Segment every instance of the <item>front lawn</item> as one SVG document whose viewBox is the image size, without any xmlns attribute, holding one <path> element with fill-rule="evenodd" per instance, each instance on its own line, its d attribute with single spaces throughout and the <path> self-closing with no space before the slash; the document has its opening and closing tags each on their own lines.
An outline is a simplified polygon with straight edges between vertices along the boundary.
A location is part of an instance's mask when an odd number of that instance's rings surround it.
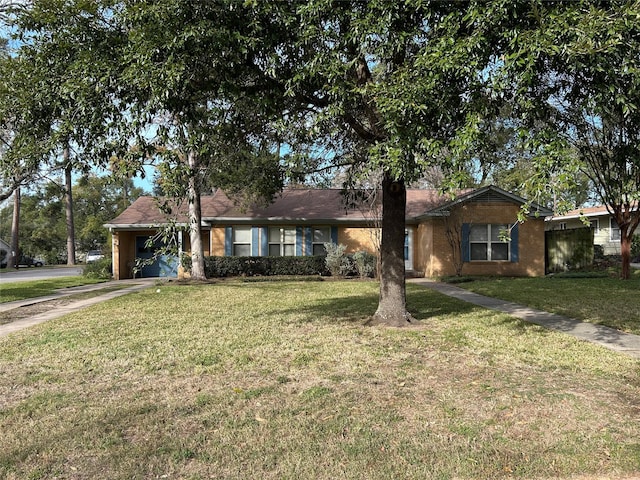
<svg viewBox="0 0 640 480">
<path fill-rule="evenodd" d="M 576 319 L 604 325 L 626 332 L 640 334 L 640 271 L 636 271 L 630 280 L 625 281 L 615 278 L 583 278 L 556 276 L 537 278 L 504 278 L 482 279 L 456 284 L 461 287 L 480 294 L 526 305 L 541 310 L 561 314 Z"/>
<path fill-rule="evenodd" d="M 545 329 L 463 303 L 415 285 L 408 285 L 410 310 L 424 325 L 413 330 L 363 327 L 364 320 L 375 311 L 378 293 L 375 282 L 315 282 L 239 283 L 223 282 L 210 285 L 164 286 L 121 297 L 0 339 L 0 477 L 9 479 L 170 478 L 199 479 L 364 478 L 389 479 L 515 478 L 618 477 L 640 472 L 640 371 L 638 361 Z"/>
</svg>

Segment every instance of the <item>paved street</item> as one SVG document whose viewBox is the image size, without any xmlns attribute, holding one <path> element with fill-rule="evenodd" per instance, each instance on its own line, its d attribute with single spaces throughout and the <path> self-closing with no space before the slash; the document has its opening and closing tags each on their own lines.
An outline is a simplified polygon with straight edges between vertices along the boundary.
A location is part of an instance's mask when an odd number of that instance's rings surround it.
<svg viewBox="0 0 640 480">
<path fill-rule="evenodd" d="M 71 267 L 62 266 L 60 267 L 24 267 L 17 270 L 11 269 L 6 269 L 0 272 L 0 283 L 27 281 L 35 280 L 39 280 L 69 276 L 74 276 L 82 274 L 83 265 L 78 265 Z"/>
</svg>

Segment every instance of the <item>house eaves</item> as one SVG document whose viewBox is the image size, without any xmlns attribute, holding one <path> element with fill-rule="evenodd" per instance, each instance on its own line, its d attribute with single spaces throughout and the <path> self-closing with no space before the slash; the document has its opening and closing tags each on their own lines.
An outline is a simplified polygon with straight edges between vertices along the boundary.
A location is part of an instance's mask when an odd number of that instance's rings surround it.
<svg viewBox="0 0 640 480">
<path fill-rule="evenodd" d="M 103 224 L 104 227 L 110 230 L 116 230 L 120 231 L 131 230 L 139 230 L 144 229 L 153 230 L 161 228 L 169 224 L 169 222 L 164 223 L 153 223 L 141 224 L 140 223 L 134 224 L 117 224 L 111 223 Z M 174 225 L 181 228 L 185 228 L 189 225 L 186 223 L 174 223 Z M 209 226 L 204 222 L 200 225 L 205 228 Z"/>
<path fill-rule="evenodd" d="M 575 219 L 588 218 L 607 216 L 611 215 L 606 206 L 600 205 L 601 206 L 590 207 L 586 207 L 578 209 L 572 210 L 561 215 L 557 215 L 547 219 L 547 221 L 559 221 Z M 631 209 L 633 211 L 637 211 L 639 207 L 634 205 Z"/>
<path fill-rule="evenodd" d="M 210 225 L 230 225 L 230 224 L 259 226 L 268 225 L 346 225 L 372 226 L 381 221 L 378 219 L 370 219 L 359 217 L 324 218 L 318 217 L 310 218 L 302 217 L 298 218 L 286 217 L 218 217 L 202 219 Z"/>
</svg>

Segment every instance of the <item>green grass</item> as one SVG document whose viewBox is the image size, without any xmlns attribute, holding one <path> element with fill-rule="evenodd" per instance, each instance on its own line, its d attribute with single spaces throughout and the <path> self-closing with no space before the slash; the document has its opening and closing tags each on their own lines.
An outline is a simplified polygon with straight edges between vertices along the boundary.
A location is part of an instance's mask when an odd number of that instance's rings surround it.
<svg viewBox="0 0 640 480">
<path fill-rule="evenodd" d="M 640 471 L 640 363 L 630 358 L 409 284 L 408 302 L 413 315 L 423 321 L 420 328 L 392 329 L 362 326 L 377 306 L 378 288 L 375 282 L 317 282 L 237 283 L 223 282 L 211 285 L 165 286 L 121 297 L 0 339 L 0 478 L 99 478 L 120 479 L 145 478 L 224 479 L 269 478 L 401 478 L 406 479 L 619 477 Z"/>
<path fill-rule="evenodd" d="M 66 288 L 84 285 L 94 284 L 104 282 L 104 280 L 79 276 L 71 276 L 52 279 L 17 282 L 0 283 L 0 303 L 2 303 L 39 297 L 53 294 L 56 290 Z"/>
<path fill-rule="evenodd" d="M 637 271 L 630 280 L 624 281 L 617 278 L 602 277 L 598 278 L 585 278 L 554 276 L 539 278 L 504 278 L 482 279 L 459 283 L 459 287 L 484 295 L 526 305 L 541 310 L 560 314 L 580 320 L 605 325 L 628 333 L 640 334 L 640 271 Z"/>
</svg>

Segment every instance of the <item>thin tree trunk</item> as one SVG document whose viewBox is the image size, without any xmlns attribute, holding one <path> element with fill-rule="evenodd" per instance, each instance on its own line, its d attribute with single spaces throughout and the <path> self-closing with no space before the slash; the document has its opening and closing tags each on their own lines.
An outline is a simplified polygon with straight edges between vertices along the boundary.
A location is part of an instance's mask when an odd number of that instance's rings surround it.
<svg viewBox="0 0 640 480">
<path fill-rule="evenodd" d="M 75 244 L 75 232 L 73 207 L 72 184 L 72 166 L 69 160 L 69 148 L 67 145 L 63 151 L 63 157 L 65 168 L 65 209 L 67 233 L 67 265 L 76 265 Z"/>
<path fill-rule="evenodd" d="M 620 237 L 621 247 L 622 269 L 621 278 L 628 281 L 631 277 L 630 262 L 631 264 L 631 250 L 632 236 L 626 227 L 621 226 L 620 229 L 621 239 Z"/>
<path fill-rule="evenodd" d="M 370 321 L 371 325 L 384 325 L 400 327 L 407 326 L 415 321 L 406 308 L 405 264 L 404 255 L 406 198 L 406 188 L 403 180 L 394 180 L 386 173 L 382 183 L 382 238 L 380 252 L 380 259 L 381 269 L 379 302 L 377 310 Z"/>
<path fill-rule="evenodd" d="M 619 209 L 614 216 L 619 227 L 620 231 L 621 259 L 621 278 L 628 281 L 631 277 L 631 247 L 634 233 L 640 222 L 640 217 L 629 209 Z"/>
<path fill-rule="evenodd" d="M 19 250 L 19 223 L 21 200 L 20 186 L 14 190 L 14 197 L 13 212 L 11 232 L 11 250 L 8 254 L 7 263 L 7 267 L 12 267 L 17 269 L 19 264 L 20 251 Z"/>
<path fill-rule="evenodd" d="M 195 151 L 190 150 L 188 154 L 188 163 L 190 170 L 188 198 L 189 204 L 189 226 L 191 257 L 191 278 L 195 280 L 206 280 L 204 265 L 204 253 L 201 234 L 201 202 L 200 187 L 198 179 L 198 159 Z"/>
</svg>

